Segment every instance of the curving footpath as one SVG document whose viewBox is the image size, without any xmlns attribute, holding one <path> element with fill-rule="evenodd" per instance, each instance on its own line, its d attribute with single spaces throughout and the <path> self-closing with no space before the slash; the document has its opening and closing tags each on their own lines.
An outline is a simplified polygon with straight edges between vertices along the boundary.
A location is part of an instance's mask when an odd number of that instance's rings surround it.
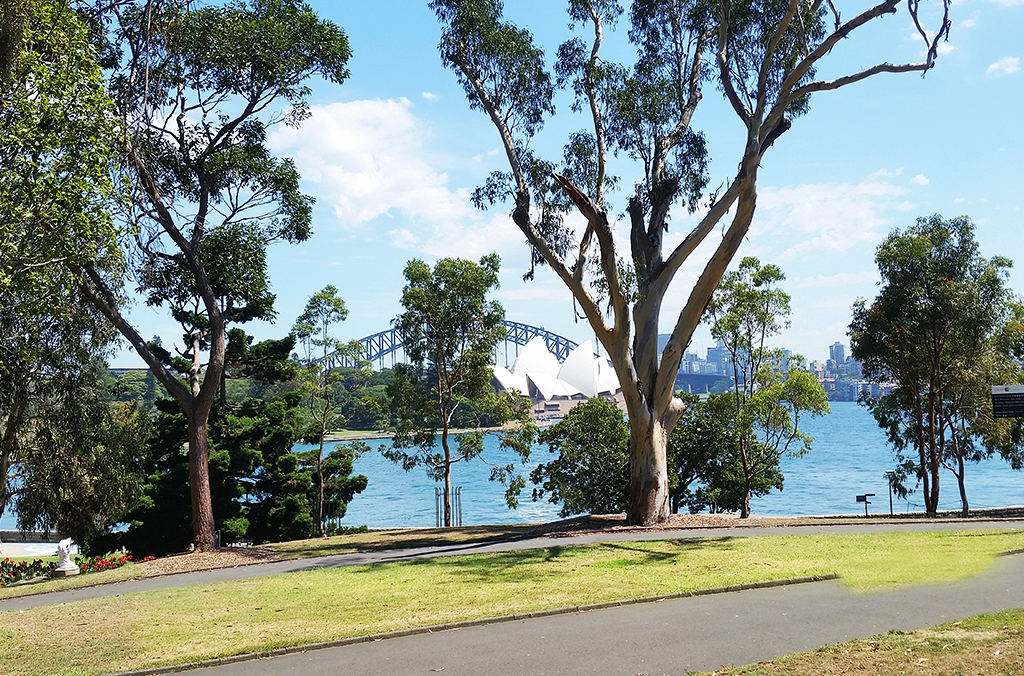
<svg viewBox="0 0 1024 676">
<path fill-rule="evenodd" d="M 1024 606 L 1024 555 L 1001 557 L 990 572 L 961 584 L 912 588 L 872 594 L 852 594 L 837 581 L 779 586 L 476 625 L 307 651 L 293 649 L 283 656 L 203 668 L 196 673 L 211 676 L 272 675 L 320 676 L 357 673 L 361 676 L 444 673 L 473 675 L 568 674 L 678 675 L 693 670 L 711 670 L 726 665 L 746 664 L 895 629 L 911 630 L 983 613 Z M 0 610 L 161 588 L 277 574 L 296 570 L 468 553 L 588 543 L 596 541 L 734 536 L 762 536 L 824 532 L 869 532 L 901 530 L 1024 528 L 1022 521 L 975 521 L 963 522 L 727 529 L 620 533 L 342 555 L 164 577 L 0 601 Z"/>
</svg>

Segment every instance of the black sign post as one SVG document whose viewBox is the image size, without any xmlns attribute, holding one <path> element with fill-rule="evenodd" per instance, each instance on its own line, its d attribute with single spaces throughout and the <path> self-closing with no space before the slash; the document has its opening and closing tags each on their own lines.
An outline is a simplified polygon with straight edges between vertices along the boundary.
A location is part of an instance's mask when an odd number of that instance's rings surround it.
<svg viewBox="0 0 1024 676">
<path fill-rule="evenodd" d="M 998 418 L 1019 418 L 1024 417 L 1024 385 L 1001 385 L 992 387 L 993 417 Z"/>
</svg>

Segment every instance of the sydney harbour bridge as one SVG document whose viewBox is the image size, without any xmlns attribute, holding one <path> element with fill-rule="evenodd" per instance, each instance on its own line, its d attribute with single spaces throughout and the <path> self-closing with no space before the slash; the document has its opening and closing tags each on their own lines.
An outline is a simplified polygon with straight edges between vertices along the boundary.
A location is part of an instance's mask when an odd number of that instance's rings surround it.
<svg viewBox="0 0 1024 676">
<path fill-rule="evenodd" d="M 525 345 L 535 337 L 540 337 L 544 340 L 548 350 L 560 362 L 564 361 L 571 351 L 577 347 L 577 343 L 543 328 L 512 321 L 502 321 L 503 326 L 507 329 L 505 341 L 496 348 L 495 363 L 503 363 L 510 368 L 518 354 L 518 348 Z M 358 341 L 362 346 L 362 359 L 371 363 L 374 368 L 383 369 L 404 361 L 404 346 L 401 338 L 396 329 L 393 328 L 364 337 Z M 694 392 L 705 392 L 724 376 L 679 373 L 676 380 L 676 387 Z M 335 353 L 317 361 L 326 362 L 329 368 L 346 367 L 353 367 L 357 365 L 352 358 Z"/>
<path fill-rule="evenodd" d="M 543 328 L 510 321 L 503 321 L 502 325 L 506 328 L 506 336 L 503 346 L 505 355 L 501 354 L 502 345 L 497 349 L 496 359 L 504 355 L 506 363 L 511 364 L 518 355 L 518 347 L 526 345 L 534 337 L 541 337 L 549 350 L 561 363 L 578 344 Z M 371 363 L 374 368 L 382 369 L 403 362 L 404 348 L 401 337 L 396 329 L 392 328 L 363 338 L 358 341 L 363 347 L 361 358 Z M 318 361 L 325 361 L 329 368 L 344 367 L 353 367 L 357 364 L 352 358 L 334 353 Z M 509 345 L 514 345 L 515 352 L 509 361 Z"/>
</svg>

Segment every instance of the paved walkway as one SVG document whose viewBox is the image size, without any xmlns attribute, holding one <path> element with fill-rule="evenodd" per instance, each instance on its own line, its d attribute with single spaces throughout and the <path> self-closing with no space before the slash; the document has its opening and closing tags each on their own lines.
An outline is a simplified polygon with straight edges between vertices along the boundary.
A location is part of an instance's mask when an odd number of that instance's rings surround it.
<svg viewBox="0 0 1024 676">
<path fill-rule="evenodd" d="M 753 663 L 831 643 L 883 633 L 891 629 L 911 630 L 986 612 L 1024 606 L 1024 556 L 1001 557 L 992 571 L 959 585 L 921 587 L 874 594 L 852 594 L 837 580 L 673 600 L 459 629 L 320 650 L 200 670 L 203 676 L 277 675 L 318 676 L 357 673 L 361 676 L 441 673 L 474 675 L 567 674 L 680 675 L 689 670 L 712 670 L 724 665 Z M 26 607 L 159 588 L 276 574 L 297 570 L 479 552 L 581 544 L 595 541 L 848 532 L 1024 528 L 1023 521 L 794 527 L 605 534 L 572 538 L 554 538 L 343 555 L 165 577 L 0 601 L 0 609 Z"/>
</svg>

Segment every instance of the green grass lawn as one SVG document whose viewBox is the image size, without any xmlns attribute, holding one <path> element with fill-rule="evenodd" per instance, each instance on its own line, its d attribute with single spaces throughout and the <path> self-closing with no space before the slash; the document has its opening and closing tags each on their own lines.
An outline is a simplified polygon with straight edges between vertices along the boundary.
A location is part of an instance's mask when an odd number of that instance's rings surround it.
<svg viewBox="0 0 1024 676">
<path fill-rule="evenodd" d="M 0 674 L 95 674 L 184 662 L 449 622 L 603 602 L 682 593 L 719 586 L 837 572 L 845 584 L 863 593 L 900 585 L 958 581 L 987 569 L 997 552 L 1024 547 L 1024 531 L 989 531 L 783 536 L 609 543 L 311 571 L 235 582 L 131 594 L 62 605 L 0 613 Z"/>
</svg>

